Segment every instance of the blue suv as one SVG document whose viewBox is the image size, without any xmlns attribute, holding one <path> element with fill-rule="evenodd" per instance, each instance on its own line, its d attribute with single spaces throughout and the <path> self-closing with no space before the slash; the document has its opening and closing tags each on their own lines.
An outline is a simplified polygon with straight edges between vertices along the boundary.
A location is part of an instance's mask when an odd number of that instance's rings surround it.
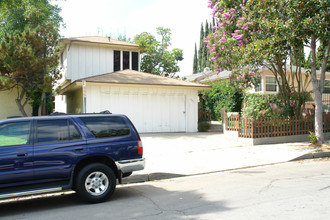
<svg viewBox="0 0 330 220">
<path fill-rule="evenodd" d="M 73 189 L 85 201 L 91 203 L 102 202 L 110 198 L 116 188 L 117 179 L 120 184 L 123 177 L 129 176 L 134 171 L 144 169 L 145 162 L 142 143 L 138 133 L 129 119 L 125 115 L 109 114 L 79 114 L 75 115 L 65 115 L 32 117 L 9 119 L 0 121 L 0 199 L 21 196 L 67 190 Z"/>
</svg>

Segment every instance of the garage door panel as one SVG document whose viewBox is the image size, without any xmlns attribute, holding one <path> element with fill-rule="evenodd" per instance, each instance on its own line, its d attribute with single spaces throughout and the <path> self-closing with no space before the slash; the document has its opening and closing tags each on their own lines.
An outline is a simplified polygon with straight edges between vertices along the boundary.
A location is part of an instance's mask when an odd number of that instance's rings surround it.
<svg viewBox="0 0 330 220">
<path fill-rule="evenodd" d="M 157 89 L 141 91 L 131 88 L 130 90 L 124 89 L 111 91 L 104 95 L 101 95 L 101 109 L 108 109 L 113 113 L 126 114 L 132 121 L 139 132 L 186 132 L 185 103 L 185 96 L 182 94 L 167 94 L 162 91 L 162 93 L 157 93 Z"/>
</svg>

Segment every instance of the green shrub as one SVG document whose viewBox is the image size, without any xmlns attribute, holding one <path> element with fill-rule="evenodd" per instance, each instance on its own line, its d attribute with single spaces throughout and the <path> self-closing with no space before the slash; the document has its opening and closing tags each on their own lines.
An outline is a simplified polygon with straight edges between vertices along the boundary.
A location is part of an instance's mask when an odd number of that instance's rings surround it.
<svg viewBox="0 0 330 220">
<path fill-rule="evenodd" d="M 207 132 L 209 130 L 210 126 L 210 124 L 206 121 L 200 121 L 198 124 L 198 131 L 201 132 Z"/>
<path fill-rule="evenodd" d="M 228 80 L 222 80 L 218 81 L 209 83 L 210 86 L 212 86 L 212 90 L 204 91 L 199 94 L 200 98 L 201 110 L 211 110 L 212 114 L 212 120 L 221 121 L 221 116 L 222 108 L 225 107 L 227 112 L 241 112 L 241 105 L 243 98 L 243 92 L 239 89 L 228 82 Z"/>
<path fill-rule="evenodd" d="M 260 94 L 250 93 L 252 94 L 247 94 L 244 98 L 244 106 L 242 110 L 242 115 L 248 117 L 252 117 L 257 119 L 261 117 L 276 117 L 280 115 L 280 106 L 278 106 L 276 95 L 270 95 Z M 270 102 L 271 103 L 277 104 L 276 105 L 278 109 L 272 109 Z"/>
<path fill-rule="evenodd" d="M 317 137 L 315 134 L 316 133 L 314 133 L 310 131 L 309 130 L 310 135 L 308 135 L 309 139 L 309 142 L 312 144 L 316 144 L 318 142 Z"/>
</svg>

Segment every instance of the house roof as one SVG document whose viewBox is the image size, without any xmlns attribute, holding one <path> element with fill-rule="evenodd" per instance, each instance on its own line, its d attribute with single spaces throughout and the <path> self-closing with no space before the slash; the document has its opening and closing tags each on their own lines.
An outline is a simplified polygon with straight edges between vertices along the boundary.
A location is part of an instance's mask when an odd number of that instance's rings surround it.
<svg viewBox="0 0 330 220">
<path fill-rule="evenodd" d="M 210 75 L 199 81 L 203 83 L 206 82 L 210 82 L 215 81 L 221 79 L 225 79 L 229 78 L 230 74 L 231 76 L 231 71 L 229 71 L 225 70 L 217 74 Z"/>
<path fill-rule="evenodd" d="M 206 69 L 202 72 L 196 73 L 191 75 L 185 76 L 186 80 L 192 82 L 198 82 L 207 77 L 216 73 L 208 69 Z"/>
<path fill-rule="evenodd" d="M 63 38 L 62 40 L 67 43 L 71 42 L 75 42 L 90 43 L 103 44 L 119 46 L 123 46 L 136 47 L 137 49 L 138 45 L 137 44 L 121 41 L 112 39 L 109 37 L 91 36 L 88 36 L 84 37 L 79 37 L 67 38 Z"/>
<path fill-rule="evenodd" d="M 229 71 L 225 70 L 217 74 L 217 73 L 213 71 L 208 70 L 200 73 L 199 73 L 187 76 L 186 77 L 187 80 L 189 81 L 200 82 L 202 83 L 214 81 L 221 79 L 228 78 L 231 73 L 231 71 Z"/>
<path fill-rule="evenodd" d="M 210 86 L 205 85 L 191 82 L 187 82 L 182 80 L 171 78 L 161 76 L 127 69 L 127 70 L 118 71 L 110 73 L 94 76 L 78 80 L 79 81 L 85 80 L 87 82 L 104 83 L 127 84 L 153 85 L 172 86 L 181 86 L 192 87 L 209 88 Z"/>
<path fill-rule="evenodd" d="M 133 70 L 126 70 L 118 71 L 104 74 L 85 78 L 79 79 L 64 87 L 60 93 L 62 94 L 80 85 L 83 80 L 89 83 L 106 83 L 110 84 L 131 85 L 143 85 L 158 86 L 179 87 L 194 88 L 200 90 L 200 91 L 205 90 L 211 89 L 211 86 L 190 82 L 185 81 L 177 79 L 160 76 L 148 73 L 141 72 Z"/>
</svg>

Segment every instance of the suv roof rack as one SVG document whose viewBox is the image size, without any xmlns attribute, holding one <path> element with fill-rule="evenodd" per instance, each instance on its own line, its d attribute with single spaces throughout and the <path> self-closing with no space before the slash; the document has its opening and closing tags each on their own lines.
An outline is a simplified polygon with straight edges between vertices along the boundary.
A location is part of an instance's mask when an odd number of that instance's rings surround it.
<svg viewBox="0 0 330 220">
<path fill-rule="evenodd" d="M 112 114 L 109 110 L 105 110 L 98 113 L 93 112 L 95 113 L 81 113 L 71 114 L 69 113 L 71 115 L 77 115 L 92 114 Z M 68 113 L 59 112 L 52 112 L 52 113 L 48 115 L 50 116 L 55 116 L 64 115 L 68 115 Z"/>
</svg>

